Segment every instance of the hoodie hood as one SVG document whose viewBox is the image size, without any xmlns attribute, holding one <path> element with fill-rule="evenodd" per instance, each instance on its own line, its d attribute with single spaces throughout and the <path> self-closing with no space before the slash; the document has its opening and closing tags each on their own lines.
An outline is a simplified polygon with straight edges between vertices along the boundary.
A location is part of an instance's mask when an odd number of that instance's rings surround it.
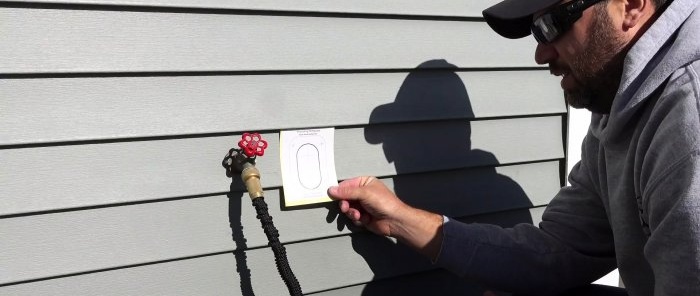
<svg viewBox="0 0 700 296">
<path fill-rule="evenodd" d="M 627 124 L 644 104 L 642 103 L 679 68 L 696 60 L 700 60 L 700 31 L 700 13 L 694 12 L 700 1 L 696 0 L 676 0 L 667 5 L 666 9 L 630 49 L 626 56 L 620 85 L 613 103 L 610 114 L 599 114 L 593 113 L 590 128 L 592 134 L 603 142 L 609 139 L 616 139 L 620 133 L 624 131 Z"/>
</svg>

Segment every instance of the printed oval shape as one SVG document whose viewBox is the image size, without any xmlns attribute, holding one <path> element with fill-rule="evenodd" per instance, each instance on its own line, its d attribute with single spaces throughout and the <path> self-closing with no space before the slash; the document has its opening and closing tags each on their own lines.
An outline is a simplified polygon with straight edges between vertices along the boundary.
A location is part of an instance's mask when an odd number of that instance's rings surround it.
<svg viewBox="0 0 700 296">
<path fill-rule="evenodd" d="M 312 144 L 307 143 L 298 148 L 296 155 L 297 159 L 297 171 L 300 184 L 307 189 L 316 189 L 321 185 L 322 179 L 320 164 L 320 154 L 318 148 Z"/>
</svg>

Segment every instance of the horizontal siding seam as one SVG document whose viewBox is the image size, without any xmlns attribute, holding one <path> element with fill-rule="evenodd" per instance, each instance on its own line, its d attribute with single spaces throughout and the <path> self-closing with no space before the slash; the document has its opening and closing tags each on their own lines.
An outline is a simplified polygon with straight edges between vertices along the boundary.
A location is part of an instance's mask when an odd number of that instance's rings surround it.
<svg viewBox="0 0 700 296">
<path fill-rule="evenodd" d="M 354 12 L 322 11 L 307 10 L 309 11 L 260 9 L 203 7 L 189 6 L 162 6 L 130 4 L 95 3 L 93 4 L 83 3 L 71 3 L 67 1 L 64 3 L 30 2 L 2 1 L 0 7 L 15 8 L 42 9 L 75 10 L 112 11 L 144 12 L 161 13 L 217 14 L 230 15 L 294 16 L 305 17 L 322 17 L 345 18 L 421 20 L 440 21 L 481 22 L 485 19 L 480 16 L 457 16 L 424 14 L 406 14 L 384 13 Z"/>
<path fill-rule="evenodd" d="M 221 255 L 243 251 L 244 252 L 266 249 L 272 249 L 267 245 L 260 245 L 248 246 L 244 249 L 231 249 L 222 251 L 210 252 L 194 255 L 185 256 L 166 259 L 149 261 L 141 263 L 129 264 L 112 267 L 69 273 L 45 277 L 41 277 L 5 283 L 0 283 L 0 288 L 4 287 L 43 281 L 84 275 L 145 266 L 167 263 L 171 262 L 196 259 L 206 257 Z M 286 241 L 281 243 L 286 246 L 310 242 L 355 235 L 363 233 L 373 235 L 366 230 L 362 229 L 358 231 L 309 239 Z M 486 216 L 494 214 L 504 213 L 526 209 L 534 209 L 543 207 L 545 206 L 536 206 L 528 208 L 517 208 L 506 210 L 469 215 L 455 219 L 459 219 L 476 216 Z M 396 277 L 405 276 L 413 273 L 403 274 L 380 279 L 386 279 Z M 415 273 L 425 272 L 427 270 L 423 270 Z M 364 283 L 349 285 L 352 286 Z M 270 257 L 270 261 L 275 258 Z"/>
<path fill-rule="evenodd" d="M 90 210 L 128 206 L 183 200 L 209 197 L 238 194 L 244 195 L 248 192 L 244 190 L 237 190 L 239 191 L 218 192 L 203 194 L 152 199 L 134 201 L 111 203 L 97 205 L 65 208 L 41 211 L 33 211 L 9 214 L 5 215 L 0 215 L 0 222 L 4 219 L 53 214 Z M 440 170 L 406 173 L 390 175 L 380 175 L 374 176 L 380 179 L 389 179 L 398 176 L 406 176 L 428 174 L 446 172 L 451 172 L 476 169 L 505 167 L 541 163 L 564 160 L 563 156 L 562 158 L 554 158 L 519 162 L 505 163 L 500 163 L 496 165 L 479 165 L 475 166 Z M 283 186 L 270 186 L 262 188 L 264 191 L 275 190 L 283 191 Z M 283 207 L 282 210 L 300 210 L 308 207 L 302 206 L 300 207 Z M 311 207 L 318 207 L 318 205 L 314 205 Z M 242 197 L 242 199 L 247 200 L 247 198 Z"/>
<path fill-rule="evenodd" d="M 155 141 L 220 137 L 231 137 L 239 136 L 248 131 L 222 131 L 220 132 L 203 133 L 160 135 L 137 137 L 97 138 L 89 139 L 81 139 L 66 141 L 53 141 L 41 142 L 37 141 L 28 143 L 6 144 L 0 144 L 0 150 L 47 147 L 102 144 Z M 363 128 L 367 127 L 386 126 L 408 124 L 424 124 L 437 123 L 460 122 L 484 122 L 501 120 L 558 117 L 564 115 L 566 111 L 553 113 L 529 114 L 506 116 L 487 116 L 476 118 L 465 117 L 461 118 L 451 118 L 428 120 L 396 121 L 364 124 L 350 124 L 330 126 L 309 126 L 293 128 L 277 129 L 264 129 L 254 131 L 261 134 L 273 134 L 278 133 L 283 130 L 319 128 L 326 128 L 331 127 L 337 130 Z"/>
<path fill-rule="evenodd" d="M 0 79 L 31 79 L 54 78 L 100 78 L 123 77 L 169 77 L 192 76 L 223 76 L 288 75 L 358 74 L 391 73 L 431 72 L 448 71 L 457 73 L 464 72 L 494 72 L 517 71 L 548 71 L 549 68 L 544 66 L 534 67 L 517 66 L 515 67 L 474 67 L 452 68 L 425 68 L 421 69 L 411 68 L 387 68 L 365 69 L 326 69 L 304 70 L 303 69 L 291 70 L 280 69 L 278 70 L 245 70 L 223 71 L 170 71 L 148 72 L 139 71 L 131 72 L 49 72 L 24 73 L 8 74 L 0 73 Z"/>
</svg>

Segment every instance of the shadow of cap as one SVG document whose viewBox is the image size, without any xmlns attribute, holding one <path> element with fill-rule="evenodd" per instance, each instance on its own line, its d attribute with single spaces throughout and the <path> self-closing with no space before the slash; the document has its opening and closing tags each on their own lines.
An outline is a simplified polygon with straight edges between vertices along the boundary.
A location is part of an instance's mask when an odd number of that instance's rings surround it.
<svg viewBox="0 0 700 296">
<path fill-rule="evenodd" d="M 381 123 L 416 121 L 423 121 L 439 119 L 472 118 L 473 114 L 465 86 L 460 77 L 454 71 L 458 68 L 443 59 L 427 61 L 421 64 L 407 75 L 398 92 L 394 102 L 378 106 L 371 112 L 369 120 L 370 127 L 365 128 L 365 140 L 371 144 L 378 144 L 383 142 L 386 135 L 378 129 L 373 129 L 371 125 Z"/>
</svg>

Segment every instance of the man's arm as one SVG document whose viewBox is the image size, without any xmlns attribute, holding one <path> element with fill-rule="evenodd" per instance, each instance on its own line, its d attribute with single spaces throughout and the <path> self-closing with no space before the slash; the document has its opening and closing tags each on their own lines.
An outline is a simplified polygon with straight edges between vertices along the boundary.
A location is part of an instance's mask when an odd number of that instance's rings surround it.
<svg viewBox="0 0 700 296">
<path fill-rule="evenodd" d="M 663 296 L 670 295 L 700 295 L 700 152 L 696 151 L 671 166 L 668 174 L 662 178 L 654 181 L 644 199 L 646 203 L 643 208 L 647 213 L 648 224 L 651 234 L 644 250 L 644 254 L 653 269 L 655 278 L 655 295 Z"/>
<path fill-rule="evenodd" d="M 590 181 L 588 171 L 579 164 L 575 167 L 570 176 L 571 186 L 563 187 L 547 208 L 539 227 L 529 224 L 520 224 L 510 228 L 504 228 L 494 225 L 473 223 L 467 224 L 452 220 L 445 224 L 443 244 L 437 264 L 461 276 L 477 282 L 487 287 L 512 292 L 536 295 L 553 295 L 574 287 L 587 284 L 612 270 L 616 265 L 612 233 L 606 214 L 599 196 L 590 189 L 595 187 Z"/>
<path fill-rule="evenodd" d="M 442 216 L 411 207 L 405 204 L 378 180 L 371 177 L 362 177 L 344 181 L 337 187 L 330 188 L 328 192 L 331 197 L 339 201 L 341 211 L 356 224 L 364 226 L 376 234 L 394 237 L 432 259 L 437 259 L 436 264 L 464 277 L 478 282 L 487 287 L 515 292 L 542 295 L 558 292 L 576 285 L 588 283 L 614 268 L 615 261 L 609 227 L 603 208 L 591 204 L 591 200 L 600 200 L 595 195 L 580 187 L 566 188 L 557 196 L 561 201 L 551 214 L 554 221 L 548 222 L 555 228 L 562 224 L 576 226 L 582 220 L 590 219 L 599 228 L 607 228 L 602 237 L 596 238 L 604 252 L 594 251 L 590 254 L 573 248 L 555 236 L 532 225 L 523 224 L 506 229 L 494 225 L 478 224 L 467 224 L 452 220 L 444 224 Z M 589 212 L 577 217 L 574 210 L 588 207 L 596 214 L 586 218 Z M 589 241 L 592 234 L 585 231 L 573 231 L 586 237 L 576 241 Z"/>
</svg>

